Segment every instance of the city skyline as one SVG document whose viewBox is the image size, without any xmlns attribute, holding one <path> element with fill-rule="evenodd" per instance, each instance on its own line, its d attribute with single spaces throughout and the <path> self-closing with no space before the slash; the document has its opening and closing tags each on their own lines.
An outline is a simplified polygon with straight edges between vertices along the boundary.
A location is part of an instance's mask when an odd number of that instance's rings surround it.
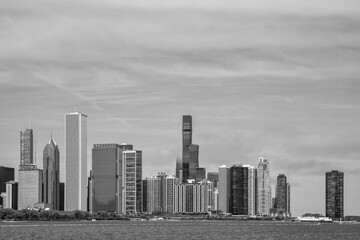
<svg viewBox="0 0 360 240">
<path fill-rule="evenodd" d="M 0 138 L 1 165 L 15 168 L 16 177 L 20 159 L 19 146 L 19 132 L 28 127 L 34 130 L 35 149 L 34 162 L 42 169 L 42 149 L 51 132 L 59 145 L 61 181 L 64 181 L 64 130 L 63 115 L 75 109 L 88 114 L 88 166 L 91 166 L 91 146 L 97 143 L 130 142 L 143 151 L 143 177 L 151 176 L 160 171 L 173 175 L 176 158 L 181 158 L 181 115 L 192 114 L 195 128 L 193 138 L 200 147 L 199 160 L 208 172 L 218 171 L 219 165 L 241 163 L 256 166 L 258 158 L 262 156 L 270 161 L 271 183 L 274 190 L 277 174 L 285 174 L 291 184 L 291 211 L 294 216 L 307 212 L 325 213 L 325 192 L 324 173 L 333 170 L 344 172 L 344 185 L 346 189 L 355 189 L 360 183 L 360 130 L 358 126 L 360 112 L 359 49 L 359 1 L 327 1 L 317 0 L 307 3 L 292 0 L 286 1 L 275 0 L 271 3 L 247 1 L 207 1 L 172 3 L 152 0 L 146 3 L 118 1 L 101 1 L 44 4 L 36 0 L 29 4 L 6 3 L 1 6 L 4 17 L 0 21 L 3 33 L 0 48 Z M 356 201 L 360 198 L 359 191 L 344 191 L 344 215 L 353 214 L 360 215 Z"/>
</svg>

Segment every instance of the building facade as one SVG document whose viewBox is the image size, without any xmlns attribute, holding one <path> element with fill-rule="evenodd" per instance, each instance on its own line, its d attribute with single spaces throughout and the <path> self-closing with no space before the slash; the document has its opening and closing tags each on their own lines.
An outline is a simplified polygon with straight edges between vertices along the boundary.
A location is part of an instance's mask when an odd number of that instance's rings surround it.
<svg viewBox="0 0 360 240">
<path fill-rule="evenodd" d="M 205 180 L 199 183 L 195 183 L 191 182 L 179 184 L 174 185 L 174 213 L 206 213 L 211 210 L 211 196 L 210 192 L 213 193 L 213 184 L 209 181 Z"/>
<path fill-rule="evenodd" d="M 13 181 L 11 181 L 6 183 L 6 204 L 4 204 L 4 208 L 11 208 L 17 210 L 18 208 L 18 183 Z"/>
<path fill-rule="evenodd" d="M 246 165 L 242 166 L 248 168 L 248 215 L 253 216 L 255 216 L 257 212 L 257 170 L 255 167 L 248 165 Z"/>
<path fill-rule="evenodd" d="M 20 167 L 23 165 L 32 165 L 33 163 L 33 130 L 31 129 L 26 129 L 25 131 L 21 131 L 20 134 Z"/>
<path fill-rule="evenodd" d="M 65 210 L 67 211 L 80 210 L 87 211 L 87 116 L 79 112 L 73 112 L 65 115 L 65 173 L 66 177 L 65 186 Z"/>
<path fill-rule="evenodd" d="M 257 215 L 264 216 L 270 216 L 271 200 L 271 194 L 270 177 L 270 173 L 269 164 L 268 160 L 265 159 L 261 157 L 260 156 L 259 160 L 257 172 Z"/>
<path fill-rule="evenodd" d="M 219 198 L 218 205 L 218 210 L 222 212 L 223 213 L 229 213 L 230 207 L 229 208 L 230 202 L 230 195 L 231 191 L 230 178 L 230 168 L 225 165 L 223 165 L 219 167 L 219 174 L 218 189 L 219 193 L 218 198 Z"/>
<path fill-rule="evenodd" d="M 52 209 L 56 210 L 60 210 L 60 161 L 59 163 L 60 155 L 59 150 L 57 144 L 51 136 L 43 151 L 43 202 L 49 205 Z"/>
<path fill-rule="evenodd" d="M 6 192 L 6 183 L 10 181 L 15 181 L 14 168 L 4 167 L 5 166 L 0 166 L 0 195 L 2 192 Z M 3 203 L 3 199 L 1 198 L 0 198 L 0 204 L 2 207 Z"/>
<path fill-rule="evenodd" d="M 285 175 L 283 174 L 279 174 L 277 178 L 277 182 L 275 196 L 276 194 L 275 201 L 275 208 L 283 210 L 285 212 L 287 212 L 287 179 Z"/>
<path fill-rule="evenodd" d="M 125 214 L 132 215 L 138 213 L 142 211 L 142 199 L 143 195 L 142 190 L 142 151 L 132 150 L 123 151 L 123 174 L 124 178 L 122 186 L 123 191 L 122 198 L 123 198 L 122 203 L 122 212 Z"/>
<path fill-rule="evenodd" d="M 207 175 L 207 180 L 208 180 L 212 182 L 213 182 L 214 186 L 214 188 L 217 188 L 219 176 L 219 173 L 217 172 L 208 172 Z"/>
<path fill-rule="evenodd" d="M 18 180 L 19 178 L 18 187 L 18 208 L 19 210 L 34 206 L 36 204 L 42 203 L 42 193 L 43 175 L 43 171 L 34 167 L 33 168 L 19 169 L 19 173 Z"/>
<path fill-rule="evenodd" d="M 236 164 L 231 167 L 230 168 L 230 184 L 231 188 L 230 199 L 230 212 L 234 215 L 248 215 L 248 168 L 244 167 L 240 164 Z"/>
<path fill-rule="evenodd" d="M 334 170 L 330 172 L 326 172 L 326 217 L 328 217 L 334 219 L 343 219 L 344 217 L 344 173 L 339 171 Z"/>
</svg>

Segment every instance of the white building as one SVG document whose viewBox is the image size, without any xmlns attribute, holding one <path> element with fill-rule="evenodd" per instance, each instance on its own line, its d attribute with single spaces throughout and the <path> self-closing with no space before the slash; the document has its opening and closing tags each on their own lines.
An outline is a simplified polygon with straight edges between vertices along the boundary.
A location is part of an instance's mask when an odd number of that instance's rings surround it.
<svg viewBox="0 0 360 240">
<path fill-rule="evenodd" d="M 271 201 L 272 200 L 271 195 L 270 176 L 269 161 L 265 159 L 261 157 L 260 156 L 259 160 L 257 172 L 257 215 L 266 216 L 270 215 Z"/>
<path fill-rule="evenodd" d="M 123 165 L 122 170 L 123 168 L 122 195 L 122 213 L 127 214 L 135 214 L 141 212 L 142 208 L 142 193 L 143 195 L 142 188 L 142 151 L 132 150 L 123 151 Z"/>
<path fill-rule="evenodd" d="M 80 210 L 87 211 L 87 138 L 87 116 L 79 112 L 74 112 L 65 115 L 65 173 L 66 177 L 65 188 L 65 210 L 67 211 Z"/>
</svg>

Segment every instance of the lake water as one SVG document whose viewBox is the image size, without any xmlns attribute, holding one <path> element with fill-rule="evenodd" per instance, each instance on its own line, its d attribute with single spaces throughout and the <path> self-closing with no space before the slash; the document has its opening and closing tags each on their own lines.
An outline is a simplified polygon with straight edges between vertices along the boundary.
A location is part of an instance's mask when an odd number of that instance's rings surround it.
<svg viewBox="0 0 360 240">
<path fill-rule="evenodd" d="M 71 221 L 67 222 L 4 222 L 0 223 L 0 239 L 87 239 L 189 239 L 360 239 L 360 224 L 344 224 L 326 223 L 322 224 L 310 223 L 274 222 L 266 221 L 141 221 L 137 222 L 125 221 L 98 221 L 94 222 L 84 221 Z"/>
</svg>

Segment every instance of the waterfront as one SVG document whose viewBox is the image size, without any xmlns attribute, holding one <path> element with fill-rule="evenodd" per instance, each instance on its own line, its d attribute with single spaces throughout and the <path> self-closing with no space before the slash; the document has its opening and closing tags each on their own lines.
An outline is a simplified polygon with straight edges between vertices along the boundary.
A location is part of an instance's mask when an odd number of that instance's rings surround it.
<svg viewBox="0 0 360 240">
<path fill-rule="evenodd" d="M 38 221 L 33 222 L 0 222 L 0 239 L 75 239 L 331 239 L 357 239 L 360 234 L 360 224 L 330 224 L 283 222 L 261 221 L 142 221 L 138 222 L 124 221 L 98 221 L 94 222 L 88 221 L 44 222 Z"/>
</svg>

